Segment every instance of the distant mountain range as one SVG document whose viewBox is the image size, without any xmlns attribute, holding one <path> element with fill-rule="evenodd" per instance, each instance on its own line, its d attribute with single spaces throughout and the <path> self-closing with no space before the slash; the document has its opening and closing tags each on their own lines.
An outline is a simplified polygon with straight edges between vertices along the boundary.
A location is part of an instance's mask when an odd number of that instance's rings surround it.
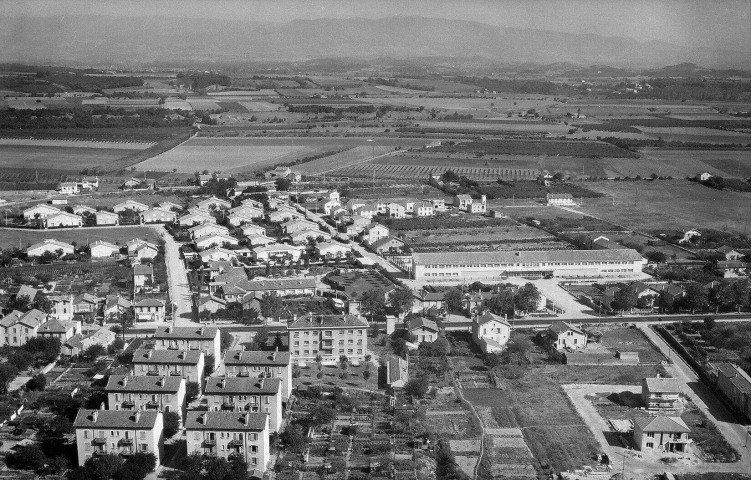
<svg viewBox="0 0 751 480">
<path fill-rule="evenodd" d="M 615 67 L 647 68 L 689 62 L 712 68 L 751 68 L 751 57 L 748 52 L 704 48 L 692 49 L 661 42 L 640 42 L 635 39 L 526 29 L 502 28 L 476 22 L 418 17 L 395 17 L 379 19 L 330 19 L 296 20 L 281 25 L 239 20 L 192 19 L 165 17 L 66 16 L 62 17 L 0 17 L 0 61 L 10 61 L 59 64 L 69 62 L 92 65 L 134 65 L 161 62 L 187 65 L 194 62 L 293 61 L 327 58 L 371 59 L 385 57 L 397 59 L 437 57 L 474 57 L 500 63 L 536 62 L 546 64 L 564 62 L 580 65 L 606 64 Z"/>
</svg>

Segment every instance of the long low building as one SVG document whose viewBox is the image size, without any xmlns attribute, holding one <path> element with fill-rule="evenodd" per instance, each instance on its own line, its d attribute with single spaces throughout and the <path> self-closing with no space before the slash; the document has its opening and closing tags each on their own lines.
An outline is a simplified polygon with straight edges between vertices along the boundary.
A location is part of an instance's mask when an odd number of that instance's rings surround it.
<svg viewBox="0 0 751 480">
<path fill-rule="evenodd" d="M 539 277 L 549 276 L 562 277 L 609 277 L 630 276 L 640 273 L 644 264 L 644 259 L 637 251 L 630 249 L 616 250 L 570 250 L 524 251 L 456 252 L 434 253 L 414 253 L 412 257 L 412 275 L 415 280 L 458 280 L 500 278 L 508 276 Z"/>
</svg>

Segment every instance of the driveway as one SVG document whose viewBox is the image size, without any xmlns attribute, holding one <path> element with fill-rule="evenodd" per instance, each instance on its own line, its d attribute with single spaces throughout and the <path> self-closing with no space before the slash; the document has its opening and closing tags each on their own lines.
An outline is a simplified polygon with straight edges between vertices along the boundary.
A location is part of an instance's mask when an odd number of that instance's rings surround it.
<svg viewBox="0 0 751 480">
<path fill-rule="evenodd" d="M 187 275 L 184 263 L 180 258 L 179 245 L 162 225 L 151 225 L 158 233 L 165 243 L 165 261 L 167 269 L 168 280 L 171 300 L 174 306 L 173 317 L 177 325 L 194 323 L 192 308 L 192 296 L 189 287 Z"/>
</svg>

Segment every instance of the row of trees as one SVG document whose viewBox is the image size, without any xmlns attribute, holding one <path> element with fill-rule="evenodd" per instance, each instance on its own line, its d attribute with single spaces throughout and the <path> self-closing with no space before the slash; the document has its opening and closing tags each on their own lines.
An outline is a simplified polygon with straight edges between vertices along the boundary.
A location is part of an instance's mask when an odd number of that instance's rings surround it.
<svg viewBox="0 0 751 480">
<path fill-rule="evenodd" d="M 536 310 L 541 298 L 541 294 L 535 285 L 531 283 L 527 283 L 514 292 L 510 289 L 503 289 L 494 294 L 490 299 L 486 301 L 484 307 L 496 315 L 507 315 L 510 319 L 518 312 L 525 313 Z M 465 313 L 465 292 L 459 287 L 448 289 L 445 294 L 444 299 L 448 311 L 457 314 Z M 469 289 L 470 293 L 474 291 L 481 291 L 484 286 L 480 287 L 473 284 Z"/>
</svg>

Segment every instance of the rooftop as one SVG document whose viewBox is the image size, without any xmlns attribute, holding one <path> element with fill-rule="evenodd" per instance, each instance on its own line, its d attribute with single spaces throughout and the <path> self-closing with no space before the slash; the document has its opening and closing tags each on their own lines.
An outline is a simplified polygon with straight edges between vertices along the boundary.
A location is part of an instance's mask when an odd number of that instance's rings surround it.
<svg viewBox="0 0 751 480">
<path fill-rule="evenodd" d="M 638 425 L 643 432 L 667 432 L 690 433 L 690 429 L 680 417 L 664 416 L 656 416 L 654 417 L 640 417 L 634 418 L 634 426 Z"/>
<path fill-rule="evenodd" d="M 160 326 L 157 329 L 154 335 L 154 339 L 180 339 L 213 340 L 216 336 L 218 331 L 218 327 L 202 327 L 204 326 L 192 327 Z"/>
<path fill-rule="evenodd" d="M 113 375 L 109 378 L 105 391 L 132 392 L 177 392 L 184 381 L 183 377 L 171 376 L 141 376 L 119 375 Z"/>
<path fill-rule="evenodd" d="M 290 352 L 270 351 L 263 351 L 230 350 L 226 352 L 224 360 L 225 365 L 264 365 L 285 366 L 290 364 Z"/>
<path fill-rule="evenodd" d="M 315 315 L 307 314 L 291 322 L 288 326 L 289 330 L 295 329 L 318 328 L 340 328 L 353 327 L 366 328 L 370 326 L 365 318 L 355 315 L 345 314 L 323 315 Z"/>
<path fill-rule="evenodd" d="M 145 411 L 113 410 L 97 410 L 79 409 L 78 413 L 74 422 L 74 428 L 131 428 L 150 429 L 154 428 L 159 412 L 146 410 Z"/>
<path fill-rule="evenodd" d="M 642 257 L 637 251 L 630 249 L 607 249 L 603 250 L 559 250 L 537 251 L 503 251 L 481 252 L 453 252 L 431 253 L 413 253 L 413 264 L 418 265 L 434 265 L 438 264 L 461 265 L 496 263 L 508 264 L 594 261 L 641 261 Z"/>
<path fill-rule="evenodd" d="M 133 364 L 179 364 L 194 365 L 198 364 L 204 352 L 197 350 L 189 350 L 185 351 L 179 350 L 160 350 L 138 349 L 133 353 Z"/>
<path fill-rule="evenodd" d="M 281 379 L 275 378 L 228 377 L 226 378 L 212 377 L 208 377 L 206 381 L 204 392 L 205 395 L 218 394 L 276 394 L 280 391 Z"/>
<path fill-rule="evenodd" d="M 650 393 L 679 393 L 681 390 L 679 381 L 674 378 L 666 378 L 659 377 L 655 378 L 644 378 L 643 383 L 647 388 Z"/>
<path fill-rule="evenodd" d="M 238 430 L 241 431 L 250 430 L 259 431 L 263 430 L 267 427 L 268 417 L 267 413 L 253 413 L 239 412 L 217 411 L 213 412 L 197 411 L 188 411 L 184 422 L 186 430 L 195 430 L 234 431 Z"/>
</svg>

